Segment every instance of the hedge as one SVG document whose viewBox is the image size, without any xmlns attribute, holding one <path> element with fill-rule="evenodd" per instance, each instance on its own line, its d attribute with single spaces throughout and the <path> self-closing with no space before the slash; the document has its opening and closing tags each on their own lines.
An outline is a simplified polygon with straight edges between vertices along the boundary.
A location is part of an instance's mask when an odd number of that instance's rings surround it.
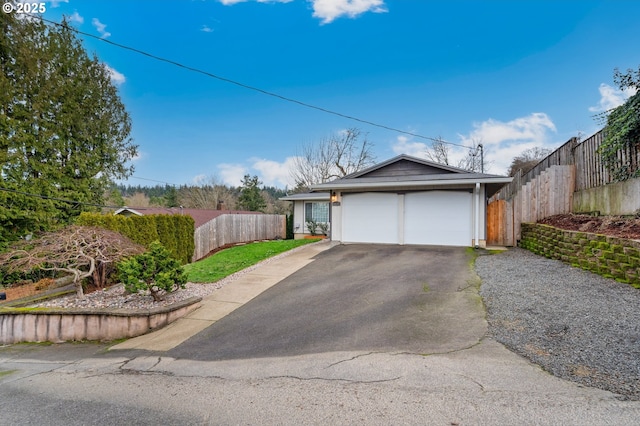
<svg viewBox="0 0 640 426">
<path fill-rule="evenodd" d="M 158 240 L 171 252 L 173 256 L 183 264 L 190 263 L 195 249 L 194 236 L 195 227 L 193 218 L 185 215 L 159 215 L 129 216 L 83 212 L 76 220 L 77 225 L 96 226 L 119 232 L 135 242 L 148 247 L 153 241 Z"/>
</svg>

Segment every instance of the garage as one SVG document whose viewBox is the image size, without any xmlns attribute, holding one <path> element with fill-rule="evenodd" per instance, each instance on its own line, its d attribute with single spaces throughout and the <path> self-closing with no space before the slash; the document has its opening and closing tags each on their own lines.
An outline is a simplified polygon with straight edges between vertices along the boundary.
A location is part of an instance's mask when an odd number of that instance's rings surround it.
<svg viewBox="0 0 640 426">
<path fill-rule="evenodd" d="M 468 191 L 435 191 L 418 192 L 406 194 L 404 198 L 404 244 L 417 244 L 463 246 L 471 245 L 473 238 L 473 214 L 472 193 Z"/>
<path fill-rule="evenodd" d="M 343 195 L 343 217 L 344 229 L 343 242 L 349 242 L 399 244 L 398 221 L 398 194 L 368 192 L 370 193 L 363 193 Z"/>
<path fill-rule="evenodd" d="M 401 155 L 369 168 L 326 183 L 312 186 L 312 191 L 326 191 L 330 198 L 330 240 L 347 243 L 366 243 L 462 246 L 483 246 L 486 242 L 486 209 L 487 199 L 513 178 L 509 177 L 473 172 L 405 155 Z"/>
<path fill-rule="evenodd" d="M 472 214 L 473 210 L 472 195 L 469 191 L 421 191 L 405 193 L 379 193 L 373 192 L 350 194 L 342 194 L 342 206 L 343 242 L 436 245 L 469 246 L 473 238 L 472 229 Z"/>
</svg>

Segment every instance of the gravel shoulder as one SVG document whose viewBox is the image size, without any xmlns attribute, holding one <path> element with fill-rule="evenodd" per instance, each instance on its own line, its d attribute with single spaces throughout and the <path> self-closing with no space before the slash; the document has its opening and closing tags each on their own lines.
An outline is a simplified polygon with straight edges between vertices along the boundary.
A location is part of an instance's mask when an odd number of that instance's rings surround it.
<svg viewBox="0 0 640 426">
<path fill-rule="evenodd" d="M 556 376 L 586 385 L 603 389 L 619 394 L 621 399 L 640 400 L 640 290 L 568 265 L 561 262 L 540 257 L 522 249 L 515 248 L 500 254 L 478 256 L 474 269 L 482 280 L 481 293 L 486 306 L 490 335 L 513 351 L 527 358 Z"/>
</svg>

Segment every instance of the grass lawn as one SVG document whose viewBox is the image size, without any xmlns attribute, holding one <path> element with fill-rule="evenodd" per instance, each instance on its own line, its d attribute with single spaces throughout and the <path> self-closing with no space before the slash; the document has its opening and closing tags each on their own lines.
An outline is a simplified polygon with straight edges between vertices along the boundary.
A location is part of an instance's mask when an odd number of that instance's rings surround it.
<svg viewBox="0 0 640 426">
<path fill-rule="evenodd" d="M 251 243 L 226 249 L 194 263 L 185 265 L 184 267 L 187 274 L 189 282 L 200 283 L 209 283 L 217 281 L 225 277 L 255 264 L 263 260 L 281 253 L 306 244 L 318 241 L 318 239 L 303 239 L 301 240 L 283 240 Z"/>
</svg>

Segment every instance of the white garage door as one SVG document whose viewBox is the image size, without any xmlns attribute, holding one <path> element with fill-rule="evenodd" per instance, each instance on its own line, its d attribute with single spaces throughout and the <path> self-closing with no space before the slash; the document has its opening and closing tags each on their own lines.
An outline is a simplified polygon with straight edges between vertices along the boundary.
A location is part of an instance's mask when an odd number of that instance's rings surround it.
<svg viewBox="0 0 640 426">
<path fill-rule="evenodd" d="M 409 193 L 405 194 L 404 209 L 405 214 L 404 227 L 404 236 L 405 244 L 419 244 L 465 246 L 471 245 L 472 239 L 472 194 L 468 192 L 444 191 L 430 191 L 426 192 Z"/>
<path fill-rule="evenodd" d="M 397 244 L 399 240 L 398 235 L 398 196 L 394 193 L 360 193 L 356 194 L 345 194 L 342 199 L 343 225 L 343 231 L 342 242 L 383 243 Z"/>
<path fill-rule="evenodd" d="M 439 245 L 470 246 L 473 238 L 473 198 L 471 193 L 464 191 L 426 191 L 399 195 L 395 193 L 374 193 L 344 194 L 342 201 L 342 242 L 348 242 Z"/>
</svg>

